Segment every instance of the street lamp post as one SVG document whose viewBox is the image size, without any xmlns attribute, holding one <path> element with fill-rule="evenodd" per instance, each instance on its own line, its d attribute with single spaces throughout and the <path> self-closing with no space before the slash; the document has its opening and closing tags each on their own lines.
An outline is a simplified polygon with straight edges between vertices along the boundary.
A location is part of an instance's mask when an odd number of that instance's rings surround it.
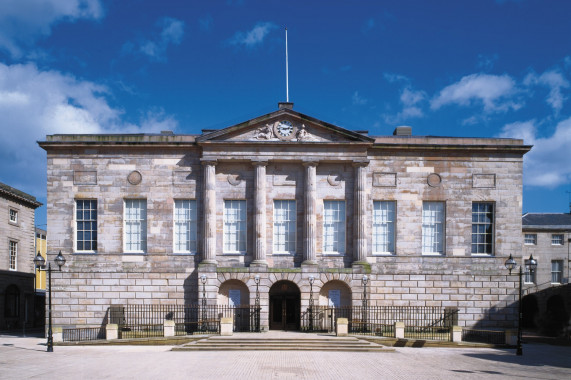
<svg viewBox="0 0 571 380">
<path fill-rule="evenodd" d="M 207 328 L 206 320 L 207 318 L 207 312 L 206 307 L 207 303 L 206 298 L 206 294 L 205 285 L 207 281 L 207 278 L 205 274 L 201 274 L 201 281 L 203 286 L 202 305 L 202 321 L 201 328 L 203 332 L 205 332 Z"/>
<path fill-rule="evenodd" d="M 255 310 L 255 323 L 256 331 L 260 332 L 260 295 L 259 291 L 260 275 L 255 275 L 254 279 L 256 286 Z"/>
<path fill-rule="evenodd" d="M 313 323 L 314 325 L 313 316 L 313 308 L 314 304 L 313 293 L 313 285 L 315 278 L 312 276 L 309 277 L 310 289 L 309 308 L 309 330 L 313 332 Z"/>
<path fill-rule="evenodd" d="M 369 279 L 368 278 L 365 274 L 362 278 L 363 289 L 362 310 L 363 308 L 362 314 L 363 312 L 363 324 L 362 329 L 363 331 L 367 331 L 367 312 L 368 314 L 367 305 L 367 284 Z"/>
<path fill-rule="evenodd" d="M 53 342 L 52 319 L 52 287 L 51 274 L 52 270 L 51 267 L 51 263 L 48 262 L 48 266 L 47 270 L 48 274 L 48 285 L 49 289 L 48 298 L 48 329 L 47 348 L 47 352 L 53 352 Z M 33 260 L 36 269 L 40 271 L 45 265 L 46 261 L 41 255 L 39 251 L 37 255 Z M 58 266 L 61 272 L 61 267 L 65 264 L 66 260 L 62 254 L 60 250 L 54 261 Z M 47 269 L 43 269 L 44 271 Z"/>
<path fill-rule="evenodd" d="M 518 301 L 518 321 L 517 342 L 516 355 L 520 356 L 523 354 L 522 349 L 522 322 L 523 318 L 522 305 L 522 267 L 520 264 L 518 274 L 519 278 Z M 525 260 L 524 264 L 525 264 L 527 270 L 532 274 L 536 270 L 537 266 L 537 259 L 536 261 L 531 254 L 529 259 Z M 505 263 L 505 267 L 509 270 L 509 274 L 511 275 L 512 270 L 518 265 L 511 254 Z"/>
</svg>

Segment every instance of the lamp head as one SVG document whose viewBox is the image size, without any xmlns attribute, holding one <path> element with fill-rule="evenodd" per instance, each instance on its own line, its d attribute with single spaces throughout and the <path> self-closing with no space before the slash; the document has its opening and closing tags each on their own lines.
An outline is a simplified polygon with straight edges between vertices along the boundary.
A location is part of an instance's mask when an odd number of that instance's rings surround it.
<svg viewBox="0 0 571 380">
<path fill-rule="evenodd" d="M 536 269 L 538 264 L 536 259 L 533 258 L 533 255 L 530 255 L 530 258 L 525 262 L 527 269 L 529 269 L 530 273 L 536 272 L 535 271 Z"/>
<path fill-rule="evenodd" d="M 61 269 L 61 267 L 66 263 L 66 259 L 62 256 L 61 249 L 55 259 L 55 263 L 58 265 L 59 269 L 60 271 Z"/>
<path fill-rule="evenodd" d="M 313 284 L 315 279 L 314 276 L 310 276 L 309 278 L 309 282 L 312 286 Z"/>
<path fill-rule="evenodd" d="M 39 251 L 38 252 L 36 256 L 33 260 L 34 264 L 35 264 L 35 268 L 39 269 L 45 265 L 45 260 L 41 255 Z"/>
<path fill-rule="evenodd" d="M 507 259 L 505 263 L 505 267 L 509 270 L 510 276 L 512 271 L 517 265 L 517 264 L 513 258 L 512 254 L 511 253 L 508 259 Z"/>
<path fill-rule="evenodd" d="M 258 284 L 259 286 L 260 280 L 260 276 L 258 275 L 257 274 L 254 278 L 254 280 L 257 286 Z"/>
<path fill-rule="evenodd" d="M 365 275 L 362 277 L 362 281 L 363 285 L 366 285 L 368 283 L 368 279 L 369 280 L 367 275 Z"/>
<path fill-rule="evenodd" d="M 202 284 L 205 284 L 207 279 L 206 275 L 204 274 L 201 275 L 201 280 Z"/>
</svg>

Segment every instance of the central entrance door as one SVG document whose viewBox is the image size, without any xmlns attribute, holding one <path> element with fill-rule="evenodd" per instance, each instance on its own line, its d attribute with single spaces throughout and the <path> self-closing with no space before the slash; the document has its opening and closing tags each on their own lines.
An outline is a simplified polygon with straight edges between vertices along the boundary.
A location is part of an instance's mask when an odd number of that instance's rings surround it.
<svg viewBox="0 0 571 380">
<path fill-rule="evenodd" d="M 300 324 L 300 292 L 298 287 L 293 282 L 287 281 L 278 281 L 270 289 L 269 295 L 270 303 L 270 329 L 275 330 L 299 330 Z"/>
</svg>

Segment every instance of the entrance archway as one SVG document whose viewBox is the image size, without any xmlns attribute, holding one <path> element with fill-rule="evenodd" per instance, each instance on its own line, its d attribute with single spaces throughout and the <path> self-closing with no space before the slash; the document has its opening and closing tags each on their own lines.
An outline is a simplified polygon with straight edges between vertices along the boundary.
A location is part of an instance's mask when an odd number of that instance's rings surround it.
<svg viewBox="0 0 571 380">
<path fill-rule="evenodd" d="M 269 294 L 270 305 L 269 326 L 270 330 L 299 330 L 300 324 L 300 290 L 292 281 L 277 281 L 270 289 Z"/>
</svg>

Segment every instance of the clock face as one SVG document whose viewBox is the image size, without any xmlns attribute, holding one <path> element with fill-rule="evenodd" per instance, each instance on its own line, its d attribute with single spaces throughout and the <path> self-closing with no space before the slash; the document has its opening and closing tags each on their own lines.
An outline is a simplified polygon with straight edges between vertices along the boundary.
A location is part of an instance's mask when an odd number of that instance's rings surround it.
<svg viewBox="0 0 571 380">
<path fill-rule="evenodd" d="M 292 135 L 294 127 L 293 127 L 292 123 L 286 120 L 282 121 L 280 121 L 277 127 L 277 130 L 280 135 L 284 137 L 289 137 Z"/>
</svg>

